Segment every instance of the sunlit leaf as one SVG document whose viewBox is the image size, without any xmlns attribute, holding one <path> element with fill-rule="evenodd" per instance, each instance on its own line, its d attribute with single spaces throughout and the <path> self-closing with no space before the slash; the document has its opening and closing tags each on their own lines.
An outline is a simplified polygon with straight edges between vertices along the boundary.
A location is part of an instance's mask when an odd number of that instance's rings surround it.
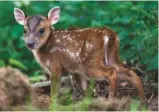
<svg viewBox="0 0 159 112">
<path fill-rule="evenodd" d="M 23 70 L 27 70 L 27 66 L 26 68 L 25 65 L 18 60 L 11 58 L 10 57 L 9 62 L 10 64 L 15 66 Z"/>
</svg>

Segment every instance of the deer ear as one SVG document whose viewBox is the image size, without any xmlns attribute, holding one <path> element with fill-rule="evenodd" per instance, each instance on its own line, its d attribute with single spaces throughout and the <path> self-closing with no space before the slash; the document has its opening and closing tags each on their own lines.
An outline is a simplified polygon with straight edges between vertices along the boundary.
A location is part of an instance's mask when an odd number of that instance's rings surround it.
<svg viewBox="0 0 159 112">
<path fill-rule="evenodd" d="M 15 8 L 14 9 L 14 15 L 16 20 L 19 24 L 24 25 L 25 18 L 25 14 L 24 13 L 21 9 Z"/>
<path fill-rule="evenodd" d="M 59 8 L 58 6 L 53 8 L 49 11 L 48 16 L 48 20 L 49 20 L 51 25 L 55 24 L 59 21 L 60 13 L 60 6 Z"/>
</svg>

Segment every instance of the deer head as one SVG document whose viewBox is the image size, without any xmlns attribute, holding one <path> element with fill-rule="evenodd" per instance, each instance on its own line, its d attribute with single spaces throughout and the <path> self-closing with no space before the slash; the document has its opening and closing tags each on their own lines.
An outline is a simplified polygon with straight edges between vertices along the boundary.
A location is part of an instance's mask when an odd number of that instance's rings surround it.
<svg viewBox="0 0 159 112">
<path fill-rule="evenodd" d="M 21 9 L 15 8 L 14 9 L 14 14 L 16 21 L 20 24 L 24 26 L 24 39 L 26 44 L 29 49 L 33 50 L 37 50 L 43 46 L 47 40 L 50 35 L 52 30 L 51 25 L 55 24 L 59 21 L 60 13 L 60 7 L 56 7 L 52 8 L 48 13 L 48 16 L 46 17 L 40 15 L 30 16 L 27 17 Z"/>
</svg>

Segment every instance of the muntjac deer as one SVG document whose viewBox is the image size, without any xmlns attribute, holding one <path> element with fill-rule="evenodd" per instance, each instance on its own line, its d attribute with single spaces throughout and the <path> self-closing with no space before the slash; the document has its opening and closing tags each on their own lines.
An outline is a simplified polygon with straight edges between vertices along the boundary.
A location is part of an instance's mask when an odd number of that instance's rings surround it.
<svg viewBox="0 0 159 112">
<path fill-rule="evenodd" d="M 51 77 L 52 87 L 52 95 L 55 96 L 57 95 L 60 84 L 60 78 L 64 72 L 68 72 L 76 74 L 80 74 L 82 78 L 87 80 L 92 79 L 100 80 L 106 78 L 109 82 L 109 98 L 114 97 L 116 89 L 116 80 L 120 79 L 129 81 L 132 85 L 136 87 L 139 96 L 142 101 L 146 100 L 145 99 L 144 90 L 140 78 L 131 70 L 123 67 L 120 61 L 118 52 L 119 48 L 119 40 L 117 34 L 113 31 L 107 28 L 82 28 L 62 30 L 55 30 L 51 25 L 55 24 L 59 21 L 60 13 L 60 7 L 55 7 L 50 10 L 47 17 L 39 15 L 33 16 L 25 16 L 24 12 L 20 9 L 14 7 L 14 13 L 16 21 L 20 24 L 24 26 L 24 39 L 27 47 L 31 50 L 39 64 L 46 70 L 48 71 Z"/>
</svg>

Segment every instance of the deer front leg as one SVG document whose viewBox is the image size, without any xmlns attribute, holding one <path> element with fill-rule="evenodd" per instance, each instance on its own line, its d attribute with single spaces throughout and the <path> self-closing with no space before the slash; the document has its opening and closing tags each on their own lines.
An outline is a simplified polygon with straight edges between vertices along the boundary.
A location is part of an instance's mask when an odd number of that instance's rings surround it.
<svg viewBox="0 0 159 112">
<path fill-rule="evenodd" d="M 56 75 L 58 73 L 53 73 L 51 76 L 51 97 L 52 101 L 56 99 L 57 99 L 58 94 L 60 86 L 60 77 Z"/>
<path fill-rule="evenodd" d="M 78 74 L 74 74 L 73 76 L 72 74 L 72 79 L 71 84 L 73 88 L 73 100 L 80 100 L 85 96 L 87 89 L 88 83 L 87 85 L 87 80 L 82 76 Z"/>
<path fill-rule="evenodd" d="M 61 83 L 60 82 L 61 77 L 62 73 L 62 71 L 61 67 L 59 63 L 54 63 L 53 67 L 52 68 L 52 73 L 50 77 L 51 77 L 51 98 L 52 104 L 56 103 L 57 98 Z"/>
<path fill-rule="evenodd" d="M 98 67 L 88 68 L 88 75 L 92 75 L 90 76 L 93 77 L 96 79 L 107 78 L 109 82 L 109 94 L 108 99 L 110 99 L 114 97 L 116 92 L 116 79 L 117 75 L 116 77 L 116 72 L 114 68 L 105 66 L 106 67 L 103 66 L 99 66 L 101 67 L 96 68 Z"/>
</svg>

